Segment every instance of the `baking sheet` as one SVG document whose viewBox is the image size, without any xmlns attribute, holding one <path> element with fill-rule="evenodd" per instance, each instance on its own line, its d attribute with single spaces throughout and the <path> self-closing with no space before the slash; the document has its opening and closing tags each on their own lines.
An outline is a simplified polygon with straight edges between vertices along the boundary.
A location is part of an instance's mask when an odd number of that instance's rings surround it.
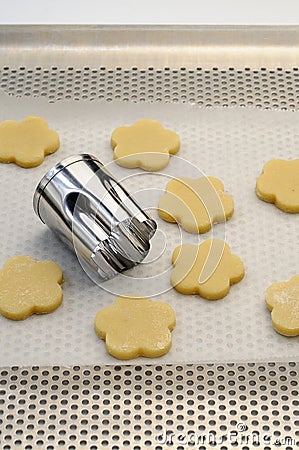
<svg viewBox="0 0 299 450">
<path fill-rule="evenodd" d="M 52 259 L 61 265 L 64 274 L 63 305 L 52 314 L 32 317 L 22 322 L 12 322 L 0 316 L 1 365 L 72 365 L 122 363 L 107 355 L 104 342 L 94 334 L 93 323 L 96 312 L 102 307 L 112 303 L 116 295 L 138 292 L 169 303 L 176 312 L 177 324 L 173 334 L 173 346 L 168 354 L 154 361 L 143 358 L 133 361 L 139 363 L 157 362 L 162 363 L 297 360 L 299 338 L 286 338 L 279 335 L 272 328 L 270 314 L 264 304 L 265 289 L 273 282 L 287 280 L 298 272 L 299 258 L 298 230 L 299 215 L 289 215 L 257 199 L 254 191 L 255 181 L 266 161 L 273 158 L 298 158 L 298 113 L 247 109 L 201 109 L 189 105 L 116 102 L 62 101 L 51 105 L 42 99 L 29 99 L 9 97 L 3 94 L 0 98 L 0 119 L 20 120 L 29 115 L 41 115 L 60 133 L 61 147 L 57 153 L 47 157 L 41 166 L 31 169 L 23 169 L 12 164 L 0 166 L 0 175 L 4 187 L 0 193 L 0 203 L 3 213 L 0 219 L 2 242 L 0 261 L 1 265 L 13 254 L 26 254 L 38 259 Z M 63 158 L 82 152 L 95 154 L 136 197 L 158 222 L 159 230 L 153 242 L 153 249 L 145 263 L 99 287 L 88 278 L 80 266 L 75 255 L 63 246 L 60 242 L 33 213 L 32 198 L 35 187 L 46 171 Z M 226 238 L 234 253 L 242 257 L 247 271 L 244 280 L 232 287 L 228 296 L 216 302 L 210 302 L 197 296 L 183 296 L 169 287 L 172 250 L 182 242 L 196 242 L 212 237 Z M 155 208 L 167 182 L 173 176 L 197 176 L 201 174 L 219 177 L 235 201 L 235 215 L 225 224 L 216 224 L 210 232 L 198 237 L 184 232 L 176 225 L 168 224 L 158 218 Z M 178 157 L 173 157 L 168 167 L 160 173 L 150 174 L 137 169 L 131 170 L 121 168 L 112 161 L 112 152 L 109 141 L 112 130 L 117 126 L 130 124 L 143 117 L 156 119 L 180 134 L 182 144 Z"/>
</svg>

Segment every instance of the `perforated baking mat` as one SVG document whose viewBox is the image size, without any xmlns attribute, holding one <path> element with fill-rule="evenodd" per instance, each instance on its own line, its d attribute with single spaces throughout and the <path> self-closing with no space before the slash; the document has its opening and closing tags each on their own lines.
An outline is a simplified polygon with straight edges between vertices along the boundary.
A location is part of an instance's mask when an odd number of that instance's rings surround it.
<svg viewBox="0 0 299 450">
<path fill-rule="evenodd" d="M 104 342 L 97 337 L 93 328 L 94 315 L 102 307 L 111 304 L 117 295 L 135 293 L 151 296 L 153 301 L 165 301 L 174 308 L 178 323 L 172 334 L 173 344 L 169 354 L 150 362 L 169 363 L 265 361 L 298 360 L 298 338 L 281 337 L 273 330 L 269 313 L 264 302 L 266 287 L 274 282 L 287 280 L 298 272 L 299 254 L 298 234 L 299 216 L 286 214 L 274 207 L 259 200 L 255 194 L 255 182 L 267 160 L 275 158 L 291 159 L 298 157 L 298 113 L 237 108 L 217 109 L 204 109 L 188 105 L 92 101 L 61 101 L 52 105 L 41 99 L 14 98 L 2 94 L 0 118 L 20 120 L 29 115 L 42 115 L 60 135 L 61 147 L 57 153 L 47 157 L 41 166 L 31 169 L 24 169 L 11 164 L 0 166 L 2 186 L 0 202 L 3 213 L 0 219 L 2 242 L 0 261 L 1 265 L 12 255 L 25 254 L 37 259 L 52 259 L 61 265 L 64 274 L 63 303 L 53 314 L 31 317 L 24 321 L 16 322 L 0 317 L 1 348 L 0 355 L 1 365 L 37 365 L 114 364 L 119 362 L 107 354 Z M 96 285 L 87 277 L 74 254 L 65 247 L 33 213 L 32 198 L 36 185 L 47 170 L 64 158 L 74 154 L 88 152 L 98 157 L 152 215 L 158 223 L 158 232 L 153 241 L 153 248 L 145 263 L 101 286 Z M 245 278 L 231 289 L 227 297 L 212 303 L 197 296 L 184 296 L 171 289 L 169 281 L 172 250 L 181 243 L 188 242 L 198 243 L 213 236 L 226 239 L 232 251 L 243 259 L 246 271 Z M 176 225 L 164 223 L 158 216 L 156 211 L 158 200 L 170 178 L 174 176 L 199 176 L 203 174 L 220 178 L 235 201 L 235 213 L 227 223 L 215 225 L 210 232 L 198 237 L 184 232 Z M 112 161 L 113 153 L 110 147 L 110 136 L 113 129 L 145 117 L 158 120 L 181 136 L 181 148 L 177 157 L 172 157 L 169 166 L 160 173 L 147 173 L 139 169 L 130 170 L 121 168 Z M 139 358 L 137 363 L 149 363 L 147 358 Z"/>
</svg>

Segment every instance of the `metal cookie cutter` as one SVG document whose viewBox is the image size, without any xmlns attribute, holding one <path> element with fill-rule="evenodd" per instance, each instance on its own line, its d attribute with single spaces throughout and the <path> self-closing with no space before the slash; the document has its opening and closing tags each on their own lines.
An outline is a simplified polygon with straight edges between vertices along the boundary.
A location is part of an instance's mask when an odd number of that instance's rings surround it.
<svg viewBox="0 0 299 450">
<path fill-rule="evenodd" d="M 54 166 L 42 179 L 38 185 L 34 194 L 33 203 L 35 212 L 44 223 L 52 230 L 70 247 L 75 250 L 82 266 L 89 276 L 95 281 L 105 281 L 138 264 L 146 257 L 150 248 L 150 240 L 157 228 L 156 222 L 142 210 L 126 190 L 117 182 L 96 157 L 88 154 L 81 154 L 66 159 Z"/>
</svg>

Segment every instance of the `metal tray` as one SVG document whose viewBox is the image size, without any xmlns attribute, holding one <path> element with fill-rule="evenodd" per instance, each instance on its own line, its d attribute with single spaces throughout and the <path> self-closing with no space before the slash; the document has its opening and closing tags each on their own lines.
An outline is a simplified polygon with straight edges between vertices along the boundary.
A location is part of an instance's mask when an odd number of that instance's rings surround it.
<svg viewBox="0 0 299 450">
<path fill-rule="evenodd" d="M 234 446 L 247 450 L 260 443 L 259 448 L 266 450 L 276 448 L 295 449 L 299 441 L 298 424 L 298 364 L 294 362 L 268 363 L 174 366 L 50 367 L 13 367 L 0 369 L 0 441 L 2 450 L 42 448 L 48 450 L 63 448 L 70 450 L 82 448 L 93 450 L 101 448 L 121 449 L 126 447 L 140 450 L 148 447 L 158 449 L 172 448 L 229 449 Z M 63 98 L 137 101 L 190 102 L 205 106 L 252 106 L 263 108 L 299 109 L 299 27 L 162 27 L 42 26 L 0 26 L 0 88 L 15 96 L 45 96 L 51 103 Z"/>
</svg>

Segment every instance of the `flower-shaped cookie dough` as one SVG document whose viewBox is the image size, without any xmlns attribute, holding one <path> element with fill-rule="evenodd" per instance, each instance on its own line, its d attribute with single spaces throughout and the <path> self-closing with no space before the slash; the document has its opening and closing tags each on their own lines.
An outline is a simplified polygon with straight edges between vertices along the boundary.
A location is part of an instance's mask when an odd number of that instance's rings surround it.
<svg viewBox="0 0 299 450">
<path fill-rule="evenodd" d="M 169 161 L 169 154 L 173 154 L 177 153 L 180 147 L 180 140 L 178 135 L 174 132 L 163 127 L 158 121 L 146 119 L 136 121 L 132 126 L 123 126 L 114 130 L 111 137 L 111 144 L 114 151 L 114 159 L 120 165 L 127 168 L 134 168 L 139 167 L 148 171 L 157 171 L 166 167 Z"/>
<path fill-rule="evenodd" d="M 59 266 L 55 263 L 51 261 L 40 261 L 38 262 L 27 256 L 15 256 L 6 261 L 0 273 L 0 313 L 7 318 L 15 320 L 22 320 L 33 314 L 43 314 L 52 312 L 62 303 L 62 290 L 60 285 L 62 282 L 62 272 Z"/>
<path fill-rule="evenodd" d="M 268 287 L 266 294 L 266 304 L 271 313 L 272 323 L 275 330 L 279 333 L 286 336 L 299 336 L 299 274 L 294 276 L 287 282 L 281 282 L 275 283 Z"/>
<path fill-rule="evenodd" d="M 172 258 L 172 263 L 174 267 L 171 274 L 171 284 L 177 291 L 183 294 L 197 294 L 209 300 L 215 300 L 223 298 L 228 294 L 231 285 L 240 281 L 244 275 L 244 266 L 242 261 L 238 256 L 231 254 L 229 246 L 224 241 L 216 239 L 211 239 L 205 241 L 199 245 L 185 244 L 179 246 L 174 250 Z"/>
<path fill-rule="evenodd" d="M 44 161 L 44 156 L 55 152 L 59 147 L 60 143 L 58 134 L 53 130 L 49 129 L 47 122 L 43 118 L 30 116 L 20 122 L 9 120 L 0 123 L 0 162 L 7 163 L 13 162 L 20 166 L 27 168 L 40 165 Z"/>
<path fill-rule="evenodd" d="M 234 211 L 234 203 L 232 197 L 224 192 L 224 187 L 222 183 L 219 179 L 211 177 L 203 177 L 196 179 L 183 177 L 178 179 L 174 179 L 169 182 L 166 187 L 166 192 L 160 199 L 158 207 L 158 212 L 161 218 L 169 222 L 176 223 L 180 223 L 185 230 L 192 233 L 204 233 L 210 230 L 213 223 L 223 222 L 231 217 Z"/>
<path fill-rule="evenodd" d="M 152 358 L 161 356 L 168 352 L 171 346 L 171 331 L 174 327 L 176 322 L 174 311 L 170 306 L 162 302 L 154 302 L 145 298 L 121 296 L 117 298 L 112 306 L 105 307 L 97 313 L 95 320 L 95 330 L 98 335 L 106 341 L 106 347 L 108 352 L 116 358 L 124 360 L 135 358 L 139 356 L 143 356 Z"/>
<path fill-rule="evenodd" d="M 299 159 L 289 161 L 280 159 L 275 160 L 271 160 L 266 163 L 263 168 L 262 175 L 257 179 L 256 186 L 256 193 L 259 198 L 266 202 L 273 203 L 280 209 L 288 213 L 299 213 Z"/>
</svg>

